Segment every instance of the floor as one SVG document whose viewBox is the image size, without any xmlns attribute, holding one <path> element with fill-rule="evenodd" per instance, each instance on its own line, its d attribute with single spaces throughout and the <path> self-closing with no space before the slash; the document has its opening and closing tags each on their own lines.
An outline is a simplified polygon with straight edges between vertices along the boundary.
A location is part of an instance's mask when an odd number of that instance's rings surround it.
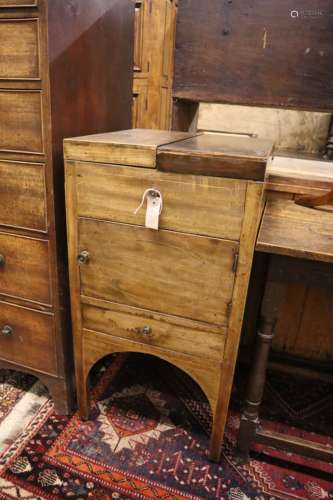
<svg viewBox="0 0 333 500">
<path fill-rule="evenodd" d="M 144 498 L 169 500 L 188 499 L 221 499 L 244 500 L 250 498 L 258 500 L 289 499 L 333 499 L 333 465 L 257 446 L 248 465 L 239 466 L 234 455 L 242 396 L 247 371 L 240 370 L 235 385 L 222 459 L 219 464 L 211 464 L 207 457 L 210 426 L 210 414 L 208 405 L 203 395 L 188 377 L 168 365 L 140 355 L 111 357 L 97 366 L 91 378 L 92 410 L 89 422 L 82 422 L 76 413 L 71 417 L 55 415 L 52 402 L 43 386 L 33 377 L 9 371 L 0 371 L 0 498 L 49 499 L 76 498 L 117 499 Z M 333 446 L 333 397 L 330 385 L 272 373 L 269 377 L 263 411 L 263 425 L 291 434 L 311 436 L 315 440 Z"/>
</svg>

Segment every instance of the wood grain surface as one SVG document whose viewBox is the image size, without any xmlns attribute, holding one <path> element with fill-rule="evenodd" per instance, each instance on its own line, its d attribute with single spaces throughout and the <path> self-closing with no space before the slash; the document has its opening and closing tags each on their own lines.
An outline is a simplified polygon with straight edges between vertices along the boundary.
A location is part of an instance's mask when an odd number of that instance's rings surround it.
<svg viewBox="0 0 333 500">
<path fill-rule="evenodd" d="M 276 199 L 270 199 L 267 203 L 257 242 L 256 249 L 261 251 L 326 262 L 333 262 L 333 206 L 324 206 L 316 208 L 303 207 L 295 204 L 294 200 Z"/>
<path fill-rule="evenodd" d="M 235 274 L 233 270 L 234 256 L 238 249 L 238 245 L 230 241 L 164 231 L 153 231 L 140 227 L 83 219 L 79 220 L 79 252 L 88 251 L 90 255 L 89 262 L 81 266 L 81 295 L 98 298 L 142 308 L 215 324 L 226 326 L 228 319 L 227 315 L 228 305 L 232 297 Z"/>
<path fill-rule="evenodd" d="M 57 367 L 55 343 L 54 314 L 38 312 L 31 309 L 21 307 L 1 302 L 0 305 L 0 332 L 7 325 L 12 328 L 12 334 L 9 336 L 0 335 L 0 359 L 7 360 L 19 364 L 23 367 L 26 366 L 45 373 L 53 374 L 57 374 Z"/>
<path fill-rule="evenodd" d="M 145 225 L 146 204 L 136 215 L 134 212 L 141 202 L 144 192 L 149 188 L 154 188 L 160 190 L 163 200 L 163 209 L 160 219 L 160 228 L 183 232 L 224 238 L 239 241 L 244 210 L 244 203 L 247 183 L 230 179 L 206 178 L 190 175 L 177 175 L 170 173 L 162 173 L 146 169 L 142 169 L 109 165 L 94 165 L 90 163 L 76 162 L 74 165 L 77 181 L 76 185 L 79 216 L 139 225 Z"/>
<path fill-rule="evenodd" d="M 273 142 L 247 137 L 235 137 L 231 135 L 217 134 L 203 134 L 169 145 L 163 146 L 158 149 L 157 164 L 157 168 L 162 171 L 166 171 L 202 175 L 210 175 L 220 177 L 225 177 L 259 181 L 263 181 L 265 177 L 266 166 L 268 159 L 272 153 L 273 147 Z"/>
<path fill-rule="evenodd" d="M 227 0 L 211 0 L 207 3 L 200 0 L 180 0 L 179 5 L 176 42 L 174 96 L 191 100 L 285 107 L 328 110 L 333 110 L 333 76 L 331 62 L 333 58 L 333 9 L 331 0 L 303 0 L 301 4 L 290 0 L 243 0 L 239 2 Z"/>
<path fill-rule="evenodd" d="M 39 55 L 39 27 L 38 20 L 34 19 L 0 20 L 0 79 L 36 79 L 40 78 Z"/>
<path fill-rule="evenodd" d="M 218 394 L 218 385 L 215 380 L 212 383 L 212 374 L 218 374 L 220 369 L 220 364 L 211 360 L 207 363 L 202 363 L 201 359 L 193 356 L 189 356 L 183 353 L 178 353 L 157 347 L 112 336 L 97 332 L 84 329 L 82 333 L 83 354 L 83 366 L 84 378 L 86 380 L 90 370 L 94 364 L 108 354 L 122 352 L 133 352 L 151 355 L 166 361 L 179 368 L 186 373 L 195 381 L 196 381 L 205 394 L 213 411 L 215 407 Z"/>
<path fill-rule="evenodd" d="M 23 152 L 28 152 L 42 154 L 44 151 L 44 144 L 42 126 L 42 94 L 38 91 L 8 91 L 0 90 L 0 122 L 5 125 L 0 128 L 0 151 L 5 150 Z"/>
<path fill-rule="evenodd" d="M 29 230 L 37 230 L 45 232 L 47 228 L 47 215 L 45 185 L 45 166 L 41 164 L 23 163 L 0 161 L 0 175 L 1 179 L 0 188 L 0 224 L 6 226 L 25 228 Z"/>
<path fill-rule="evenodd" d="M 95 330 L 118 337 L 198 357 L 204 360 L 208 358 L 222 363 L 226 330 L 202 323 L 190 321 L 182 318 L 159 314 L 149 311 L 113 303 L 83 298 L 84 304 L 82 308 L 83 328 L 91 330 Z M 144 327 L 151 329 L 148 333 L 144 331 Z"/>
<path fill-rule="evenodd" d="M 51 279 L 49 265 L 49 246 L 47 241 L 39 239 L 28 238 L 0 232 L 0 253 L 5 262 L 0 267 L 0 294 L 24 299 L 48 305 L 52 305 L 51 288 Z"/>
<path fill-rule="evenodd" d="M 117 132 L 80 137 L 64 141 L 64 152 L 66 160 L 83 160 L 95 162 L 99 162 L 155 168 L 156 164 L 156 156 L 158 146 L 175 142 L 185 138 L 191 137 L 192 134 L 181 132 L 174 132 L 162 130 L 131 129 Z"/>
</svg>

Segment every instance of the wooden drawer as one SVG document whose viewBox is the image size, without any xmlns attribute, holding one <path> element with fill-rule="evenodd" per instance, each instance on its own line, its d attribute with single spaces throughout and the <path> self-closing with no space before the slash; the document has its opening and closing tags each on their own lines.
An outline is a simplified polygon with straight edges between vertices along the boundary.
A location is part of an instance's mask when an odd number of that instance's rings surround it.
<svg viewBox="0 0 333 500">
<path fill-rule="evenodd" d="M 42 120 L 42 96 L 40 91 L 24 91 L 0 90 L 0 150 L 26 153 L 42 154 L 44 149 L 43 143 Z"/>
<path fill-rule="evenodd" d="M 17 227 L 35 230 L 46 231 L 47 227 L 45 175 L 45 169 L 44 165 L 0 161 L 0 225 Z"/>
<path fill-rule="evenodd" d="M 83 327 L 89 330 L 97 331 L 138 342 L 203 358 L 209 358 L 221 362 L 223 358 L 223 354 L 225 339 L 225 330 L 214 326 L 165 315 L 112 303 L 100 303 L 97 307 L 86 304 L 82 306 Z"/>
<path fill-rule="evenodd" d="M 0 79 L 40 79 L 39 56 L 38 19 L 20 19 L 14 20 L 0 19 Z"/>
<path fill-rule="evenodd" d="M 4 360 L 51 374 L 56 374 L 57 370 L 56 361 L 56 353 L 54 323 L 54 318 L 52 314 L 48 314 L 9 304 L 4 302 L 0 302 L 0 358 Z"/>
<path fill-rule="evenodd" d="M 16 297 L 48 305 L 51 304 L 50 276 L 49 269 L 49 250 L 47 241 L 16 236 L 4 233 L 0 233 L 0 294 Z"/>
<path fill-rule="evenodd" d="M 23 7 L 37 7 L 38 5 L 38 0 L 0 0 L 0 8 L 12 8 Z"/>
<path fill-rule="evenodd" d="M 236 243 L 229 241 L 164 231 L 152 231 L 142 227 L 84 219 L 79 220 L 79 252 L 85 251 L 89 252 L 89 261 L 81 265 L 81 295 L 124 304 L 219 325 L 227 326 L 228 306 L 232 298 L 235 274 L 234 265 L 238 247 Z"/>
<path fill-rule="evenodd" d="M 244 211 L 246 188 L 246 182 L 228 179 L 162 173 L 141 168 L 91 164 L 87 163 L 76 163 L 78 212 L 80 216 L 111 220 L 124 223 L 144 225 L 145 215 L 145 207 L 135 216 L 134 211 L 139 205 L 146 189 L 153 187 L 161 191 L 163 198 L 163 210 L 160 220 L 160 228 L 182 232 L 212 236 L 233 240 L 239 240 L 240 236 Z"/>
</svg>

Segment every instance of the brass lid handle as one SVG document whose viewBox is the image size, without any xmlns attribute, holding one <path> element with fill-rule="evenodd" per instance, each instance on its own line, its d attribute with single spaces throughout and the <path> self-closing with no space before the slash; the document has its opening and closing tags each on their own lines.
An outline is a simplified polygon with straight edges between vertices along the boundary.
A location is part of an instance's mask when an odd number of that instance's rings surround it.
<svg viewBox="0 0 333 500">
<path fill-rule="evenodd" d="M 4 266 L 6 262 L 5 256 L 2 254 L 0 254 L 0 267 L 4 267 Z"/>
<path fill-rule="evenodd" d="M 10 326 L 9 325 L 5 325 L 2 329 L 1 334 L 2 332 L 2 335 L 6 337 L 10 337 L 13 333 L 13 328 Z"/>
<path fill-rule="evenodd" d="M 88 251 L 83 251 L 78 255 L 77 260 L 80 265 L 82 265 L 88 263 L 90 259 L 90 255 Z"/>
</svg>

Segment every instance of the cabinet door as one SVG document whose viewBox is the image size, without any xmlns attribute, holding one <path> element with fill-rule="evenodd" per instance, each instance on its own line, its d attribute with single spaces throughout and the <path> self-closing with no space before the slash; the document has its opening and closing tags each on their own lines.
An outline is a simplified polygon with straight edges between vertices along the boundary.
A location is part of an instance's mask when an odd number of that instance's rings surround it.
<svg viewBox="0 0 333 500">
<path fill-rule="evenodd" d="M 81 266 L 81 295 L 124 304 L 219 325 L 227 325 L 228 306 L 232 298 L 235 274 L 234 269 L 234 257 L 238 250 L 238 244 L 230 241 L 178 233 L 170 231 L 152 231 L 142 227 L 84 219 L 79 221 L 79 253 L 84 261 Z"/>
</svg>

